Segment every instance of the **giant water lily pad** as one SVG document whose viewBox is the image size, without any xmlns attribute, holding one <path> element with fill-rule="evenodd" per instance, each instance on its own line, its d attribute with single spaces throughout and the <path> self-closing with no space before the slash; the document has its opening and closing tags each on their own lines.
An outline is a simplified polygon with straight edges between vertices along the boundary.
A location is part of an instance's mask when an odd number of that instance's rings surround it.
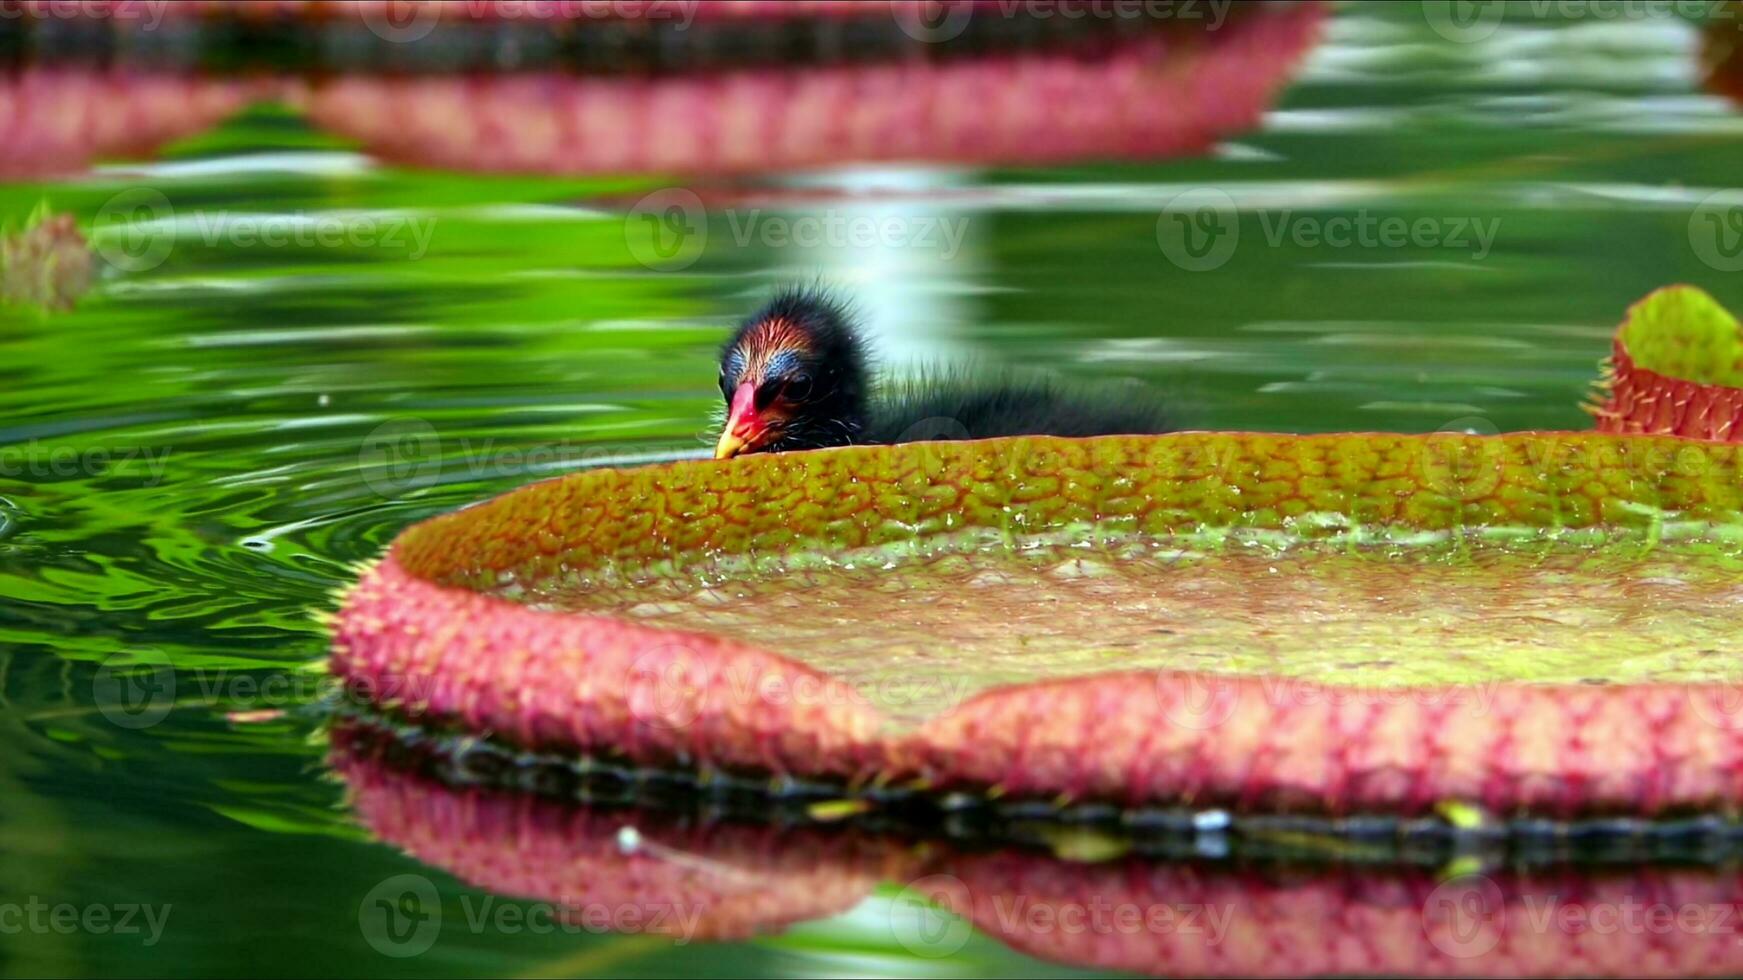
<svg viewBox="0 0 1743 980">
<path fill-rule="evenodd" d="M 1191 433 L 1075 440 L 1042 437 L 847 449 L 577 473 L 410 528 L 348 596 L 336 624 L 335 671 L 381 708 L 427 725 L 455 725 L 522 749 L 611 755 L 642 763 L 1138 804 L 1170 801 L 1252 808 L 1415 812 L 1455 799 L 1507 811 L 1656 813 L 1743 803 L 1743 716 L 1733 694 L 1743 580 L 1743 450 L 1665 437 L 1570 433 L 1292 436 Z"/>
<path fill-rule="evenodd" d="M 1602 383 L 1604 398 L 1597 410 L 1598 428 L 1605 431 L 1661 433 L 1721 441 L 1743 441 L 1743 329 L 1735 317 L 1707 293 L 1693 286 L 1670 286 L 1653 292 L 1632 307 L 1617 332 L 1609 370 Z"/>
</svg>

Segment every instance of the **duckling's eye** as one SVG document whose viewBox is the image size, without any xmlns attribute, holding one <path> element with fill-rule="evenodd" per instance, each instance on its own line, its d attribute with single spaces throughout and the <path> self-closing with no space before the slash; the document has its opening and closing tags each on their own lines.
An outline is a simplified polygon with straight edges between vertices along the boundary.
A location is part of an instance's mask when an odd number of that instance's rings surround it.
<svg viewBox="0 0 1743 980">
<path fill-rule="evenodd" d="M 781 389 L 781 397 L 785 400 L 791 402 L 805 401 L 811 396 L 813 388 L 813 379 L 809 374 L 801 372 L 785 379 Z"/>
</svg>

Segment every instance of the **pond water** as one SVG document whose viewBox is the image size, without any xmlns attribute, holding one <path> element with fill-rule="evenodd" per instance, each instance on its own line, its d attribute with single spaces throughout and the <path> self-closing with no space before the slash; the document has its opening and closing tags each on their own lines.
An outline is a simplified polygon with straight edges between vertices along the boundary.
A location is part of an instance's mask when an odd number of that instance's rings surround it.
<svg viewBox="0 0 1743 980">
<path fill-rule="evenodd" d="M 317 613 L 407 524 L 560 471 L 705 454 L 717 401 L 714 356 L 729 324 L 776 283 L 821 277 L 855 296 L 889 366 L 962 361 L 1050 367 L 1091 384 L 1127 378 L 1161 389 L 1195 427 L 1291 431 L 1588 428 L 1581 407 L 1624 307 L 1658 285 L 1690 281 L 1743 309 L 1733 212 L 1743 114 L 1699 84 L 1700 30 L 1645 6 L 1628 17 L 1543 4 L 1472 34 L 1413 4 L 1348 4 L 1328 20 L 1323 41 L 1260 123 L 1196 158 L 1031 167 L 867 164 L 686 184 L 710 204 L 705 232 L 652 254 L 624 210 L 669 179 L 475 175 L 388 165 L 281 106 L 264 104 L 168 145 L 155 162 L 105 162 L 86 175 L 0 184 L 0 221 L 21 222 L 43 198 L 89 227 L 161 197 L 172 206 L 144 229 L 109 226 L 109 249 L 121 258 L 68 313 L 0 308 L 0 818 L 0 857 L 8 894 L 79 907 L 167 909 L 161 932 L 43 928 L 0 947 L 5 973 L 709 975 L 1056 975 L 1143 962 L 1087 950 L 1062 967 L 1058 950 L 997 942 L 994 928 L 919 949 L 891 927 L 909 868 L 856 859 L 865 888 L 771 936 L 679 945 L 662 935 L 513 928 L 473 915 L 493 892 L 392 845 L 348 807 L 316 712 L 326 641 Z M 432 890 L 448 924 L 419 956 L 395 958 L 359 924 L 361 908 L 404 874 Z M 1180 237 L 1181 195 L 1229 221 L 1209 253 Z M 128 699 L 134 664 L 158 684 L 144 708 Z M 853 234 L 892 219 L 891 236 Z"/>
</svg>

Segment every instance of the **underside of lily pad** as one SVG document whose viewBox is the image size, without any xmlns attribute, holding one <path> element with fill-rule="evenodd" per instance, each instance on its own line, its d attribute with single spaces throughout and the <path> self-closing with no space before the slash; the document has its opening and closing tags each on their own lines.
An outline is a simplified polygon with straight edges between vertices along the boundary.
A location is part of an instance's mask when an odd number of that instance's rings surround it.
<svg viewBox="0 0 1743 980">
<path fill-rule="evenodd" d="M 1743 605 L 1743 455 L 1733 446 L 1648 436 L 1589 434 L 1284 436 L 1191 434 L 1071 440 L 1044 437 L 847 449 L 571 474 L 411 528 L 347 597 L 336 624 L 335 671 L 380 709 L 427 726 L 450 726 L 530 751 L 614 756 L 645 764 L 1024 797 L 1318 812 L 1416 813 L 1456 800 L 1506 813 L 1651 815 L 1735 806 L 1743 797 L 1743 699 L 1736 698 L 1735 609 Z"/>
</svg>

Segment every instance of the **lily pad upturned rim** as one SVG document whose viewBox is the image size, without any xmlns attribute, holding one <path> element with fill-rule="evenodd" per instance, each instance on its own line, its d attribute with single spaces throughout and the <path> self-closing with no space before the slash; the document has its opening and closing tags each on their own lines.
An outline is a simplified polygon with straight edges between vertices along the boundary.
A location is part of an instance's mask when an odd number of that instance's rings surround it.
<svg viewBox="0 0 1743 980">
<path fill-rule="evenodd" d="M 823 530 L 835 548 L 872 547 L 891 524 L 919 528 L 945 514 L 970 526 L 1002 526 L 1015 504 L 1033 531 L 1091 514 L 1151 533 L 1288 527 L 1308 513 L 1342 513 L 1370 532 L 1453 533 L 1480 528 L 1608 528 L 1650 538 L 1678 521 L 1733 529 L 1743 513 L 1743 449 L 1671 438 L 1580 433 L 1521 433 L 1498 436 L 1347 434 L 1311 436 L 1190 433 L 1077 440 L 1040 437 L 837 450 L 569 474 L 409 528 L 348 595 L 335 623 L 334 671 L 354 689 L 390 712 L 540 751 L 614 755 L 636 762 L 851 781 L 913 781 L 939 791 L 959 789 L 1132 804 L 1181 801 L 1251 810 L 1420 812 L 1454 799 L 1504 812 L 1656 814 L 1731 807 L 1743 802 L 1743 723 L 1729 684 L 1495 685 L 1474 699 L 1468 686 L 1360 691 L 1349 697 L 1278 698 L 1262 677 L 1114 672 L 987 690 L 907 731 L 889 732 L 885 717 L 842 680 L 774 652 L 714 636 L 657 629 L 618 618 L 539 610 L 489 593 L 509 571 L 522 581 L 609 562 L 629 566 L 757 547 L 778 548 L 795 520 Z M 933 480 L 957 486 L 957 496 L 926 506 L 917 490 Z M 770 699 L 765 691 L 809 691 L 808 697 Z"/>
<path fill-rule="evenodd" d="M 1599 431 L 1666 434 L 1713 441 L 1743 441 L 1743 325 L 1705 290 L 1689 285 L 1671 285 L 1656 290 L 1631 306 L 1615 334 L 1612 356 L 1601 384 L 1601 402 L 1594 411 Z"/>
</svg>

